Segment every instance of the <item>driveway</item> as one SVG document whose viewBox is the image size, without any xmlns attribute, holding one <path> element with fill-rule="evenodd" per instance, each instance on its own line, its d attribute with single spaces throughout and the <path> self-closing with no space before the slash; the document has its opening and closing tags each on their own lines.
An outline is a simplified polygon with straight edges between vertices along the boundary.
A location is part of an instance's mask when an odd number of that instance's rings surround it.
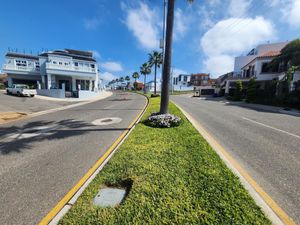
<svg viewBox="0 0 300 225">
<path fill-rule="evenodd" d="M 300 170 L 300 117 L 267 111 L 251 109 L 220 101 L 204 100 L 187 96 L 172 96 L 171 99 L 186 111 L 204 127 L 244 168 L 256 181 L 279 205 L 297 224 L 300 224 L 300 178 L 299 174 Z"/>
<path fill-rule="evenodd" d="M 0 112 L 22 112 L 27 114 L 50 109 L 68 105 L 76 103 L 77 102 L 57 101 L 45 100 L 39 99 L 35 97 L 32 98 L 28 97 L 19 97 L 11 95 L 7 95 L 5 91 L 0 91 Z"/>
<path fill-rule="evenodd" d="M 81 106 L 55 112 L 0 126 L 0 178 L 1 182 L 0 189 L 0 225 L 13 224 L 37 224 L 62 198 L 83 176 L 105 152 L 142 110 L 146 101 L 144 97 L 140 95 L 131 93 L 118 93 L 108 98 Z M 94 123 L 95 120 L 110 117 L 116 117 L 121 119 L 117 123 L 106 125 L 101 125 Z"/>
</svg>

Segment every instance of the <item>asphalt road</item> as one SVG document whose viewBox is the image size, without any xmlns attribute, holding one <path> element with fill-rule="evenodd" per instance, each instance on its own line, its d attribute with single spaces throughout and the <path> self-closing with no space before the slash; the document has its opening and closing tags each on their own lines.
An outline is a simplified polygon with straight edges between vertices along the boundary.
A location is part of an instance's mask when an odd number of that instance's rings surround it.
<svg viewBox="0 0 300 225">
<path fill-rule="evenodd" d="M 80 179 L 104 153 L 142 110 L 145 103 L 145 99 L 142 95 L 132 94 L 118 93 L 106 99 L 73 108 L 28 119 L 0 126 L 0 223 L 1 225 L 12 224 L 37 224 L 56 204 Z M 117 117 L 123 120 L 116 124 L 97 126 L 92 124 L 92 121 L 109 117 Z"/>
<path fill-rule="evenodd" d="M 212 100 L 205 100 L 184 96 L 172 96 L 171 99 L 186 111 L 204 127 L 248 172 L 256 181 L 298 225 L 300 222 L 300 117 L 265 111 L 251 109 L 226 103 L 227 102 Z"/>
<path fill-rule="evenodd" d="M 20 97 L 12 95 L 7 95 L 5 91 L 0 91 L 0 112 L 18 112 L 31 113 L 50 109 L 68 105 L 76 103 L 77 102 L 59 101 L 55 101 L 40 99 L 36 97 L 30 98 L 32 97 Z"/>
</svg>

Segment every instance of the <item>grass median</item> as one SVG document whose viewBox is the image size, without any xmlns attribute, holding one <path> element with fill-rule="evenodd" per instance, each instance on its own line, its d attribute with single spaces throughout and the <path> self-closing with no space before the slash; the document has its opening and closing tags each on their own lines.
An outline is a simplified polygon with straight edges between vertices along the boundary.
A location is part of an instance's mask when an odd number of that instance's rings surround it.
<svg viewBox="0 0 300 225">
<path fill-rule="evenodd" d="M 178 109 L 171 102 L 170 112 L 182 117 L 182 123 L 179 127 L 164 129 L 147 127 L 143 123 L 139 123 L 105 167 L 96 177 L 79 198 L 75 204 L 59 223 L 62 224 L 214 224 L 271 224 L 264 214 L 241 184 L 239 180 L 226 166 L 219 157 Z M 107 185 L 117 186 L 124 181 L 131 181 L 132 185 L 129 193 L 121 205 L 115 208 L 101 208 L 93 206 L 93 199 L 101 187 Z M 145 119 L 151 112 L 158 111 L 160 98 L 151 98 L 149 107 L 143 118 Z"/>
</svg>

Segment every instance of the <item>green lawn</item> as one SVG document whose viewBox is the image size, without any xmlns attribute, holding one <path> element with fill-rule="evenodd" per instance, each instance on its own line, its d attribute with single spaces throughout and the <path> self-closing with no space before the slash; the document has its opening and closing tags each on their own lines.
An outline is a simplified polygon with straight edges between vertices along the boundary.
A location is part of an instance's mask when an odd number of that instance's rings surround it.
<svg viewBox="0 0 300 225">
<path fill-rule="evenodd" d="M 170 103 L 170 112 L 181 117 L 183 121 L 179 127 L 166 129 L 150 128 L 140 122 L 109 162 L 83 193 L 76 203 L 60 222 L 60 224 L 168 224 L 260 224 L 264 225 L 271 224 L 261 210 L 243 187 L 236 176 L 231 172 L 207 143 L 174 105 Z M 101 186 L 106 185 L 115 185 L 128 180 L 133 182 L 131 190 L 123 203 L 115 208 L 99 208 L 93 206 L 92 201 Z M 152 112 L 158 111 L 160 98 L 152 98 L 144 119 Z"/>
</svg>

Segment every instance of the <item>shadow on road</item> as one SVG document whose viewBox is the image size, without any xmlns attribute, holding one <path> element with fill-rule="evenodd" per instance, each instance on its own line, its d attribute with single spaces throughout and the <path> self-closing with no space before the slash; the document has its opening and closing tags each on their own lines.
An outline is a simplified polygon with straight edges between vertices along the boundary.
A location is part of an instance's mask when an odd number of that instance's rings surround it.
<svg viewBox="0 0 300 225">
<path fill-rule="evenodd" d="M 64 139 L 69 137 L 78 136 L 91 132 L 126 131 L 129 128 L 110 128 L 106 127 L 100 128 L 99 127 L 86 122 L 77 120 L 67 119 L 68 120 L 54 121 L 39 121 L 31 122 L 23 126 L 1 127 L 0 130 L 0 153 L 5 155 L 13 152 L 18 153 L 22 153 L 24 150 L 33 148 L 34 143 L 45 141 Z M 50 142 L 46 144 L 50 144 Z"/>
</svg>

